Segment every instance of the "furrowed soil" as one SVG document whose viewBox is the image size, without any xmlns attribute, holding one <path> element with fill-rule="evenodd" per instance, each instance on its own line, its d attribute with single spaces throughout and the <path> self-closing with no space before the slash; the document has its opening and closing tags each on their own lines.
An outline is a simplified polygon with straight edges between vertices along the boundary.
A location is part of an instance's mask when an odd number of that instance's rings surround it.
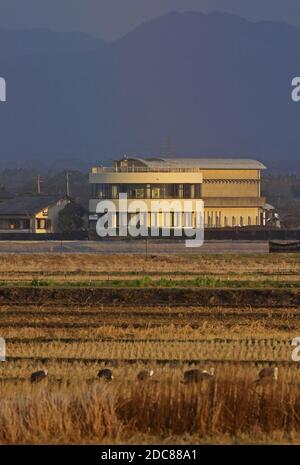
<svg viewBox="0 0 300 465">
<path fill-rule="evenodd" d="M 300 274 L 299 255 L 253 255 L 123 256 L 50 254 L 44 255 L 0 255 L 0 336 L 6 340 L 6 361 L 0 364 L 0 395 L 2 400 L 0 414 L 0 444 L 102 443 L 185 444 L 300 443 L 300 365 L 292 359 L 292 340 L 300 335 L 299 288 Z M 215 371 L 213 376 L 199 383 L 183 384 L 183 373 L 192 368 Z M 264 367 L 278 367 L 278 380 L 270 379 L 266 384 L 256 383 L 259 370 Z M 37 370 L 48 370 L 48 376 L 38 384 L 30 384 L 30 374 Z M 100 368 L 111 368 L 114 378 L 110 383 L 96 377 Z M 154 376 L 145 381 L 137 381 L 137 374 L 144 369 L 154 371 Z"/>
</svg>

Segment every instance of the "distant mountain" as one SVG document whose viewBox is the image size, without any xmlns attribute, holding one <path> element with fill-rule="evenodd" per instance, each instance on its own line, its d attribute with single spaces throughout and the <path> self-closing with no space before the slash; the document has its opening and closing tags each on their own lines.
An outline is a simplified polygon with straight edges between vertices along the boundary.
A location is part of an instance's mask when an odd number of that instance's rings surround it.
<svg viewBox="0 0 300 465">
<path fill-rule="evenodd" d="M 0 29 L 0 57 L 14 57 L 26 55 L 34 55 L 57 54 L 73 52 L 83 52 L 98 49 L 104 45 L 104 41 L 86 34 L 77 32 L 66 33 L 62 32 L 56 32 L 49 30 L 42 29 L 24 30 L 8 30 Z"/>
<path fill-rule="evenodd" d="M 11 158 L 48 160 L 63 159 L 103 160 L 117 157 L 125 153 L 137 155 L 159 155 L 166 152 L 167 138 L 169 148 L 176 156 L 234 156 L 259 158 L 271 167 L 273 162 L 285 164 L 287 159 L 291 160 L 290 166 L 298 166 L 300 141 L 299 131 L 300 105 L 291 101 L 291 79 L 300 75 L 300 55 L 298 51 L 300 40 L 300 29 L 283 23 L 268 22 L 252 23 L 236 16 L 226 14 L 172 13 L 145 23 L 129 34 L 113 43 L 104 45 L 100 48 L 61 54 L 49 54 L 48 47 L 40 54 L 0 56 L 0 76 L 6 77 L 8 102 L 0 105 L 0 156 L 6 160 Z"/>
</svg>

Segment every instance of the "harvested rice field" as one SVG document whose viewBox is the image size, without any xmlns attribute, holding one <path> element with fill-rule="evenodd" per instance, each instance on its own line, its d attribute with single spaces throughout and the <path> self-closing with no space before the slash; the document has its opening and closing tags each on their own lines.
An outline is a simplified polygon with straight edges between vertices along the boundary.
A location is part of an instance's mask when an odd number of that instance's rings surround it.
<svg viewBox="0 0 300 465">
<path fill-rule="evenodd" d="M 0 444 L 90 443 L 115 444 L 187 444 L 300 443 L 300 363 L 291 359 L 297 348 L 291 342 L 300 335 L 300 269 L 299 256 L 291 254 L 204 255 L 115 256 L 85 254 L 13 255 L 0 255 L 0 336 L 6 341 L 6 361 L 0 363 L 0 394 L 2 399 L 0 413 Z M 187 380 L 183 374 L 190 369 L 209 373 L 201 379 Z M 39 370 L 47 370 L 47 376 L 37 384 L 30 381 L 31 374 Z M 278 369 L 277 376 L 259 377 L 261 368 Z M 99 369 L 111 369 L 113 376 L 111 381 L 97 376 Z M 154 371 L 153 376 L 140 380 L 136 377 L 141 370 Z"/>
</svg>

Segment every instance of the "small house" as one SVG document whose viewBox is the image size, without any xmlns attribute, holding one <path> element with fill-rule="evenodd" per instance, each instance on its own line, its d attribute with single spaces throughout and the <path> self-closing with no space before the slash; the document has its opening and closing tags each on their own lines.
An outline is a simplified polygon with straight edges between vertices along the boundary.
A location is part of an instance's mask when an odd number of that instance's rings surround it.
<svg viewBox="0 0 300 465">
<path fill-rule="evenodd" d="M 58 217 L 59 213 L 70 201 L 68 198 L 57 195 L 48 195 L 20 196 L 4 201 L 0 203 L 0 233 L 36 233 L 40 234 L 47 233 L 54 233 L 58 232 Z"/>
</svg>

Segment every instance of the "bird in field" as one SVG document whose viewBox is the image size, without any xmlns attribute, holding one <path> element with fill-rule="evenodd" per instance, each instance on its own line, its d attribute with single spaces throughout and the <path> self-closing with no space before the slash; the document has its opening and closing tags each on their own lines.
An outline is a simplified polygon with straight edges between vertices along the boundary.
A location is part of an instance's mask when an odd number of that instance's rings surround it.
<svg viewBox="0 0 300 465">
<path fill-rule="evenodd" d="M 209 371 L 205 370 L 194 369 L 190 370 L 184 372 L 183 378 L 183 383 L 186 384 L 190 383 L 203 381 L 212 379 L 214 376 L 214 368 L 210 368 L 210 370 Z"/>
<path fill-rule="evenodd" d="M 266 367 L 262 369 L 261 369 L 258 374 L 258 379 L 255 380 L 255 384 L 262 385 L 271 383 L 278 380 L 278 367 Z"/>
<path fill-rule="evenodd" d="M 137 380 L 142 381 L 143 381 L 147 380 L 153 376 L 154 372 L 153 370 L 141 370 L 137 375 Z"/>
<path fill-rule="evenodd" d="M 113 375 L 112 370 L 108 369 L 101 369 L 98 373 L 98 378 L 103 379 L 107 381 L 112 381 L 113 379 Z"/>
<path fill-rule="evenodd" d="M 48 372 L 45 370 L 41 370 L 32 373 L 30 379 L 31 383 L 36 383 L 40 382 L 45 379 L 48 375 Z"/>
</svg>

